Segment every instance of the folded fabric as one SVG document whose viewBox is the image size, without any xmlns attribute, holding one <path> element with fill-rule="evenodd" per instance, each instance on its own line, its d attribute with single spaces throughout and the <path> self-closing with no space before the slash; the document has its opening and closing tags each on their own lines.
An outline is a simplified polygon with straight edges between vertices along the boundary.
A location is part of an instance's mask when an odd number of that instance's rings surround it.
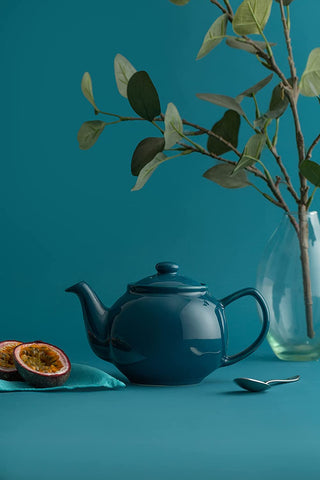
<svg viewBox="0 0 320 480">
<path fill-rule="evenodd" d="M 70 376 L 66 383 L 63 385 L 58 387 L 42 388 L 36 388 L 24 382 L 16 381 L 10 381 L 0 380 L 0 392 L 19 391 L 41 391 L 62 390 L 85 389 L 95 389 L 99 388 L 104 389 L 108 389 L 121 388 L 126 386 L 124 383 L 103 371 L 96 368 L 80 364 L 72 364 Z"/>
</svg>

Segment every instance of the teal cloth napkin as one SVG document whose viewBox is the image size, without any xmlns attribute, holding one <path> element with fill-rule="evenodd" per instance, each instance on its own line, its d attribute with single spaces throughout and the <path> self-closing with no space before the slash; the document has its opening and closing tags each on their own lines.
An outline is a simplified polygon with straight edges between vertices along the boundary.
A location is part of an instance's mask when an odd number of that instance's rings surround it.
<svg viewBox="0 0 320 480">
<path fill-rule="evenodd" d="M 72 364 L 70 376 L 66 383 L 63 385 L 58 387 L 42 388 L 35 388 L 24 382 L 0 380 L 0 392 L 19 391 L 39 391 L 64 390 L 100 388 L 103 389 L 112 389 L 126 386 L 124 383 L 101 370 L 90 366 L 79 364 Z"/>
</svg>

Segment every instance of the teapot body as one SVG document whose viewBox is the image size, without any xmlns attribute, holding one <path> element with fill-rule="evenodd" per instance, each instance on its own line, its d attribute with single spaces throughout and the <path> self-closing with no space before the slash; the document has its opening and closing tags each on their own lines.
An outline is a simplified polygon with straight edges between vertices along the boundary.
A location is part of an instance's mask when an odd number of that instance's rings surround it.
<svg viewBox="0 0 320 480">
<path fill-rule="evenodd" d="M 182 385 L 198 383 L 205 377 L 223 364 L 226 348 L 226 326 L 222 304 L 207 294 L 199 293 L 154 293 L 149 294 L 133 293 L 128 291 L 109 309 L 109 318 L 107 339 L 110 360 L 132 383 L 154 385 Z"/>
<path fill-rule="evenodd" d="M 163 262 L 156 265 L 157 274 L 145 278 L 128 286 L 126 293 L 110 308 L 105 307 L 88 284 L 82 281 L 68 288 L 68 292 L 76 293 L 80 300 L 89 342 L 92 349 L 99 357 L 113 363 L 132 383 L 152 385 L 182 385 L 198 383 L 205 377 L 219 367 L 231 365 L 245 358 L 256 350 L 266 336 L 269 323 L 268 307 L 261 294 L 255 288 L 246 288 L 233 293 L 218 301 L 209 294 L 206 285 L 178 274 L 179 265 L 171 262 Z M 239 353 L 230 356 L 226 354 L 227 336 L 227 326 L 224 310 L 226 306 L 244 296 L 253 296 L 261 308 L 262 318 L 262 325 L 260 333 L 253 343 Z"/>
</svg>

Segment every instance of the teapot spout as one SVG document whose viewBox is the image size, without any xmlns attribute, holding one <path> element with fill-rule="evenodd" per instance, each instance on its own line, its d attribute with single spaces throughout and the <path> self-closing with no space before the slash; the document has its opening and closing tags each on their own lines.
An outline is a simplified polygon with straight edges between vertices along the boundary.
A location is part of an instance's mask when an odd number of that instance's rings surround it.
<svg viewBox="0 0 320 480">
<path fill-rule="evenodd" d="M 108 308 L 104 306 L 95 293 L 87 283 L 82 281 L 66 289 L 66 292 L 71 292 L 76 294 L 80 301 L 82 308 L 85 325 L 90 346 L 96 355 L 105 360 L 110 361 L 109 336 L 108 314 L 109 310 Z"/>
</svg>

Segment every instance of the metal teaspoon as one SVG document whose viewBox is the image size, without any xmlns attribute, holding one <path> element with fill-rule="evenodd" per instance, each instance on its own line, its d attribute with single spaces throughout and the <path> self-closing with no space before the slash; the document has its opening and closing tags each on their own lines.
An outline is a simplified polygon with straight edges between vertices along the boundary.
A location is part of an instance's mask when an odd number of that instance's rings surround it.
<svg viewBox="0 0 320 480">
<path fill-rule="evenodd" d="M 297 376 L 290 377 L 286 379 L 279 379 L 266 381 L 262 381 L 254 379 L 248 378 L 234 378 L 234 382 L 242 388 L 251 392 L 258 392 L 263 391 L 269 389 L 273 385 L 295 382 L 300 379 L 300 375 L 295 375 Z"/>
</svg>

